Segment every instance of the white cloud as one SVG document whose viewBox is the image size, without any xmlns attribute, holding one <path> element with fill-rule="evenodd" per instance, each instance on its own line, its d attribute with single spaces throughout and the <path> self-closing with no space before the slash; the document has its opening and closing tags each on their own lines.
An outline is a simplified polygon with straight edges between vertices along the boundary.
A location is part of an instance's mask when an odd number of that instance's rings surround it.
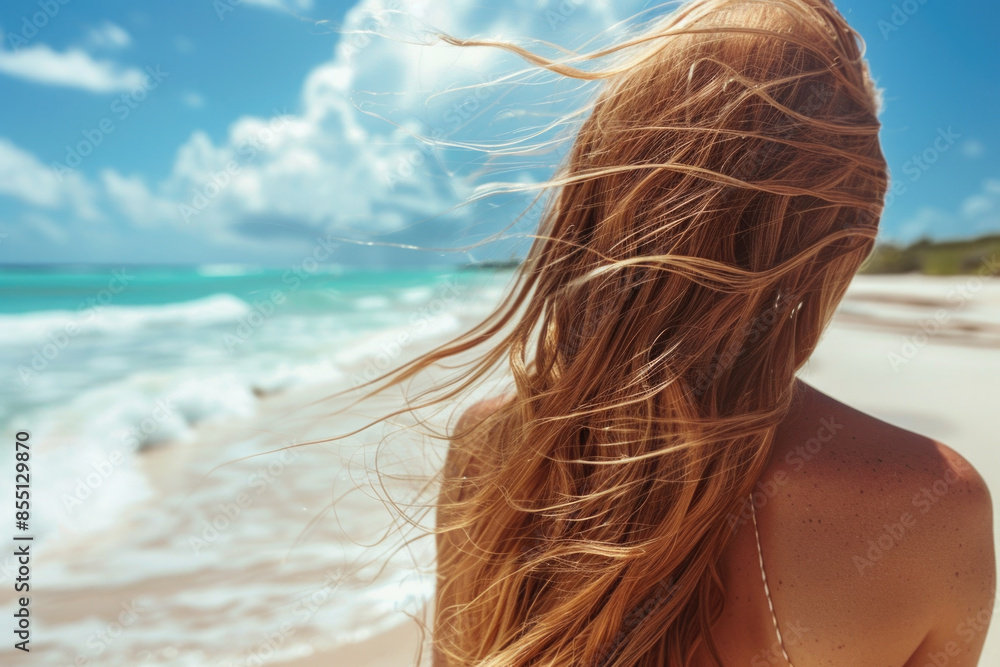
<svg viewBox="0 0 1000 667">
<path fill-rule="evenodd" d="M 37 212 L 30 212 L 24 215 L 24 221 L 30 228 L 39 232 L 45 237 L 54 243 L 63 244 L 67 243 L 70 238 L 67 230 L 47 216 Z"/>
<path fill-rule="evenodd" d="M 99 217 L 95 204 L 96 193 L 90 184 L 77 174 L 71 173 L 60 179 L 55 171 L 45 166 L 32 154 L 20 148 L 7 139 L 0 136 L 0 195 L 5 195 L 34 206 L 47 209 L 70 208 L 79 217 L 85 219 L 95 219 Z"/>
<path fill-rule="evenodd" d="M 914 241 L 923 236 L 935 239 L 963 238 L 1000 233 L 1000 179 L 989 179 L 983 183 L 979 191 L 967 197 L 962 203 L 958 212 L 951 212 L 933 207 L 923 207 L 911 218 L 901 225 L 896 240 L 906 243 Z"/>
<path fill-rule="evenodd" d="M 243 0 L 242 4 L 253 5 L 274 9 L 288 10 L 292 11 L 299 10 L 309 10 L 313 8 L 313 0 Z"/>
<path fill-rule="evenodd" d="M 140 176 L 125 177 L 113 170 L 102 170 L 100 175 L 106 194 L 113 205 L 130 220 L 140 227 L 150 227 L 177 219 L 177 205 L 152 194 Z"/>
<path fill-rule="evenodd" d="M 95 28 L 91 28 L 87 33 L 86 41 L 91 47 L 109 49 L 119 49 L 127 47 L 132 43 L 132 39 L 128 32 L 118 25 L 111 22 L 106 21 L 100 26 Z"/>
<path fill-rule="evenodd" d="M 966 199 L 962 207 L 962 213 L 965 219 L 966 223 L 970 223 L 974 232 L 980 234 L 988 233 L 995 234 L 1000 233 L 1000 178 L 985 181 L 979 193 L 974 194 Z"/>
<path fill-rule="evenodd" d="M 205 133 L 196 132 L 179 148 L 171 176 L 154 189 L 164 197 L 189 205 L 188 224 L 212 234 L 245 234 L 248 221 L 298 233 L 338 226 L 381 232 L 397 230 L 424 217 L 440 214 L 472 194 L 473 187 L 448 171 L 456 164 L 468 160 L 468 153 L 442 164 L 442 153 L 429 150 L 406 131 L 357 107 L 385 116 L 413 132 L 452 138 L 458 128 L 483 113 L 476 139 L 497 139 L 499 132 L 521 132 L 525 122 L 513 116 L 500 123 L 487 106 L 500 100 L 521 109 L 538 103 L 547 93 L 540 86 L 514 90 L 498 87 L 436 95 L 443 89 L 480 84 L 485 76 L 529 67 L 521 59 L 494 49 L 461 49 L 442 44 L 424 46 L 369 35 L 371 30 L 411 37 L 434 26 L 459 36 L 506 34 L 570 44 L 580 33 L 591 37 L 642 8 L 638 0 L 616 3 L 548 3 L 540 8 L 537 0 L 520 0 L 502 10 L 487 10 L 476 0 L 435 3 L 417 0 L 407 5 L 406 14 L 385 11 L 383 0 L 363 0 L 346 14 L 342 38 L 333 59 L 312 69 L 302 85 L 299 114 L 271 118 L 245 117 L 232 122 L 227 138 L 217 145 Z M 137 204 L 123 207 L 137 224 L 148 224 L 148 208 Z M 304 8 L 312 3 L 259 0 L 255 4 Z M 131 197 L 140 200 L 143 191 L 133 187 Z"/>
<path fill-rule="evenodd" d="M 69 87 L 100 93 L 131 89 L 143 83 L 144 75 L 138 69 L 124 68 L 113 61 L 93 59 L 90 55 L 80 49 L 70 49 L 64 52 L 57 52 L 42 43 L 13 51 L 0 49 L 0 73 L 46 85 Z"/>
<path fill-rule="evenodd" d="M 917 213 L 900 225 L 897 233 L 889 235 L 885 233 L 880 236 L 889 240 L 908 244 L 924 237 L 936 239 L 942 239 L 952 237 L 956 235 L 953 229 L 953 217 L 945 211 L 932 207 L 921 207 Z"/>
<path fill-rule="evenodd" d="M 0 193 L 19 199 L 27 203 L 46 208 L 54 208 L 62 202 L 59 180 L 55 173 L 40 163 L 34 155 L 19 148 L 5 138 L 0 138 Z"/>
<path fill-rule="evenodd" d="M 985 153 L 985 147 L 979 140 L 968 140 L 962 144 L 961 149 L 964 156 L 971 159 L 977 158 L 981 156 Z"/>
<path fill-rule="evenodd" d="M 639 1 L 576 3 L 517 0 L 502 9 L 486 9 L 478 0 L 456 0 L 447 4 L 415 0 L 406 7 L 409 16 L 384 10 L 384 0 L 362 0 L 345 16 L 344 31 L 332 60 L 317 65 L 304 79 L 295 114 L 279 109 L 267 117 L 246 116 L 234 120 L 220 141 L 199 130 L 178 148 L 169 177 L 157 183 L 106 168 L 93 183 L 75 174 L 58 184 L 33 157 L 22 151 L 15 155 L 22 162 L 31 162 L 36 182 L 27 182 L 22 168 L 0 172 L 1 187 L 42 208 L 71 204 L 70 191 L 98 190 L 102 202 L 139 228 L 175 227 L 207 241 L 241 244 L 284 237 L 297 241 L 329 231 L 359 229 L 375 233 L 397 231 L 425 217 L 440 215 L 472 194 L 475 186 L 453 171 L 469 162 L 470 154 L 445 148 L 432 150 L 412 137 L 411 132 L 451 139 L 501 141 L 547 121 L 539 115 L 498 117 L 497 110 L 508 107 L 535 112 L 531 107 L 550 102 L 551 86 L 493 87 L 454 91 L 461 87 L 480 84 L 486 77 L 528 68 L 518 57 L 493 49 L 462 49 L 445 45 L 422 46 L 365 34 L 372 29 L 407 37 L 433 26 L 458 36 L 515 35 L 575 46 L 642 8 Z M 19 51 L 17 67 L 8 59 L 7 70 L 37 81 L 102 90 L 128 86 L 143 79 L 141 73 L 94 60 L 82 52 L 58 54 L 43 46 Z M 311 8 L 312 1 L 243 0 L 273 8 Z M 201 98 L 191 90 L 185 102 L 196 105 Z M 547 106 L 539 111 L 556 115 L 565 110 Z M 10 54 L 0 52 L 0 71 L 4 61 Z M 174 48 L 188 48 L 183 39 Z"/>
<path fill-rule="evenodd" d="M 192 91 L 188 91 L 182 94 L 182 100 L 184 104 L 192 108 L 200 108 L 204 106 L 205 102 L 204 97 L 199 93 Z"/>
<path fill-rule="evenodd" d="M 975 195 L 966 199 L 962 207 L 962 212 L 965 217 L 970 218 L 984 215 L 995 209 L 995 202 L 985 195 Z"/>
<path fill-rule="evenodd" d="M 194 52 L 195 48 L 194 43 L 186 37 L 182 35 L 176 35 L 173 41 L 174 48 L 177 52 L 183 54 L 188 54 Z"/>
</svg>

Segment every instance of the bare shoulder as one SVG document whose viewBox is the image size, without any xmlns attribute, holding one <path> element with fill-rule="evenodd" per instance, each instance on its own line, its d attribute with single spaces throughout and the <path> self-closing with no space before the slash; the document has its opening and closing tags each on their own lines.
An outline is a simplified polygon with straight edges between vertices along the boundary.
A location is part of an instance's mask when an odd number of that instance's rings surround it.
<svg viewBox="0 0 1000 667">
<path fill-rule="evenodd" d="M 838 484 L 848 481 L 869 485 L 875 480 L 879 483 L 877 489 L 883 497 L 896 491 L 904 492 L 912 489 L 912 484 L 943 480 L 953 495 L 980 504 L 990 504 L 990 492 L 983 477 L 968 460 L 946 444 L 886 422 L 847 405 L 803 383 L 800 398 L 779 430 L 771 463 L 782 464 L 808 476 L 811 468 L 814 478 L 818 476 Z"/>
<path fill-rule="evenodd" d="M 479 471 L 481 443 L 476 442 L 476 427 L 492 414 L 513 398 L 513 394 L 505 394 L 478 401 L 464 410 L 449 433 L 451 435 L 443 472 L 445 480 L 477 475 Z"/>
<path fill-rule="evenodd" d="M 995 583 L 991 494 L 983 477 L 968 460 L 946 444 L 890 424 L 855 409 L 803 384 L 799 399 L 776 435 L 771 460 L 757 491 L 775 499 L 768 509 L 772 545 L 772 562 L 784 575 L 778 595 L 799 615 L 811 615 L 808 597 L 788 594 L 792 588 L 810 592 L 812 603 L 824 602 L 826 621 L 878 636 L 880 628 L 899 642 L 896 652 L 916 649 L 942 624 L 955 626 L 966 612 L 992 603 Z"/>
<path fill-rule="evenodd" d="M 770 463 L 797 473 L 825 494 L 844 490 L 844 495 L 854 500 L 851 506 L 874 507 L 891 500 L 906 500 L 918 513 L 925 514 L 933 507 L 964 512 L 977 507 L 988 508 L 992 506 L 990 491 L 982 475 L 966 458 L 944 443 L 891 424 L 847 405 L 803 383 L 802 396 L 779 431 Z"/>
<path fill-rule="evenodd" d="M 453 432 L 453 438 L 461 438 L 465 436 L 487 417 L 497 411 L 515 396 L 511 393 L 501 395 L 481 400 L 468 407 L 461 415 L 456 423 Z"/>
<path fill-rule="evenodd" d="M 475 485 L 480 472 L 482 444 L 476 427 L 514 396 L 501 395 L 476 402 L 463 411 L 449 432 L 449 440 L 435 516 L 435 541 L 438 555 L 437 570 L 435 634 L 442 625 L 448 627 L 454 606 L 472 589 L 472 583 L 465 578 L 463 562 L 475 553 L 474 541 L 469 540 L 461 505 L 469 496 L 469 484 Z M 434 643 L 432 666 L 445 666 L 447 662 L 437 643 Z M 447 615 L 441 616 L 442 610 L 449 610 Z"/>
</svg>

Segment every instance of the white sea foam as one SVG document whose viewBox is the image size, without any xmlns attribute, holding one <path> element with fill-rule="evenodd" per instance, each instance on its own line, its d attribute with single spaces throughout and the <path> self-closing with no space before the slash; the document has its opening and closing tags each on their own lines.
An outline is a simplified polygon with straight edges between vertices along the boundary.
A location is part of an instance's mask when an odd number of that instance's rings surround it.
<svg viewBox="0 0 1000 667">
<path fill-rule="evenodd" d="M 126 306 L 106 305 L 87 305 L 77 310 L 42 311 L 23 314 L 0 314 L 0 345 L 25 345 L 35 347 L 46 344 L 55 335 L 63 334 L 71 338 L 91 334 L 119 336 L 126 333 L 135 333 L 154 328 L 196 326 L 237 321 L 250 311 L 250 305 L 232 295 L 221 294 L 189 302 L 160 305 Z"/>
<path fill-rule="evenodd" d="M 392 304 L 386 296 L 372 295 L 357 298 L 355 301 L 355 305 L 358 309 L 365 310 L 378 310 L 386 308 Z"/>
<path fill-rule="evenodd" d="M 199 275 L 207 277 L 223 277 L 242 276 L 253 272 L 260 267 L 236 264 L 210 264 L 197 267 Z"/>
</svg>

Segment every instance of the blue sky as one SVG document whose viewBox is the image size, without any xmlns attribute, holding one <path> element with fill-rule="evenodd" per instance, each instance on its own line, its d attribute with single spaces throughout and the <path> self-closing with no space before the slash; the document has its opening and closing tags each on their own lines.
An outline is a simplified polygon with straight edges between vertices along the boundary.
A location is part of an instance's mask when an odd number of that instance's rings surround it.
<svg viewBox="0 0 1000 667">
<path fill-rule="evenodd" d="M 542 80 L 527 86 L 489 86 L 470 102 L 470 90 L 431 95 L 518 68 L 516 59 L 491 51 L 418 46 L 365 36 L 366 27 L 398 34 L 397 27 L 436 26 L 457 34 L 536 38 L 574 47 L 649 5 L 641 1 L 521 0 L 503 3 L 415 0 L 178 0 L 168 3 L 66 0 L 14 1 L 0 7 L 0 263 L 241 263 L 281 265 L 296 261 L 328 235 L 437 248 L 469 244 L 505 227 L 525 205 L 523 198 L 494 199 L 456 210 L 449 209 L 475 192 L 474 170 L 482 155 L 454 150 L 430 152 L 410 132 L 450 139 L 493 141 L 513 136 L 569 108 L 548 99 L 577 100 L 573 85 Z M 883 144 L 896 184 L 881 225 L 884 240 L 967 237 L 1000 232 L 1000 132 L 994 120 L 1000 104 L 1000 49 L 994 34 L 1000 18 L 997 2 L 964 0 L 841 0 L 837 5 L 866 40 L 873 72 L 885 93 Z M 335 261 L 368 265 L 436 263 L 501 256 L 527 244 L 507 242 L 459 255 L 340 244 Z M 513 170 L 514 162 L 489 178 L 530 182 L 544 178 L 558 156 L 533 157 L 532 169 Z M 530 215 L 514 230 L 531 230 Z"/>
</svg>

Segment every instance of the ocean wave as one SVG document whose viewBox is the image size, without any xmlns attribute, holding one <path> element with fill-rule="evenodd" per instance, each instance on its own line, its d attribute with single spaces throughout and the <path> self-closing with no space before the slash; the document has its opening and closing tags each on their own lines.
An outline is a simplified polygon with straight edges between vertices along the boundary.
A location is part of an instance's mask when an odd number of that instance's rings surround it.
<svg viewBox="0 0 1000 667">
<path fill-rule="evenodd" d="M 250 312 L 251 306 L 237 297 L 226 294 L 219 294 L 192 301 L 159 305 L 125 306 L 113 305 L 85 304 L 78 310 L 37 311 L 23 314 L 0 314 L 0 345 L 43 345 L 50 341 L 58 344 L 58 339 L 95 334 L 116 336 L 125 333 L 134 333 L 145 329 L 194 325 L 200 326 L 237 321 Z"/>
<path fill-rule="evenodd" d="M 197 269 L 198 274 L 205 277 L 232 277 L 248 275 L 259 271 L 261 267 L 257 266 L 234 264 L 210 264 L 208 265 L 200 265 Z"/>
</svg>

